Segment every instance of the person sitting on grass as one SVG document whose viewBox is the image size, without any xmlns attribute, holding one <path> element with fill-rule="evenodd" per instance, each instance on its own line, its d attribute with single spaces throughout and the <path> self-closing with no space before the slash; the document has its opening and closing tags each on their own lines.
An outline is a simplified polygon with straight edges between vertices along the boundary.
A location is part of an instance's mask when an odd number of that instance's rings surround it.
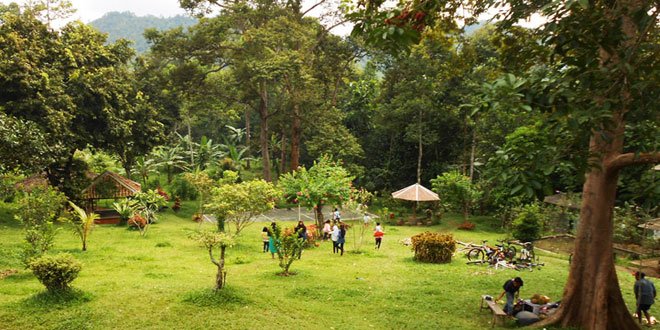
<svg viewBox="0 0 660 330">
<path fill-rule="evenodd" d="M 500 295 L 496 300 L 499 301 L 506 293 L 506 302 L 504 310 L 508 315 L 512 315 L 513 311 L 514 302 L 519 296 L 519 290 L 523 285 L 523 281 L 520 277 L 516 277 L 513 279 L 507 280 L 503 286 L 504 291 Z"/>
</svg>

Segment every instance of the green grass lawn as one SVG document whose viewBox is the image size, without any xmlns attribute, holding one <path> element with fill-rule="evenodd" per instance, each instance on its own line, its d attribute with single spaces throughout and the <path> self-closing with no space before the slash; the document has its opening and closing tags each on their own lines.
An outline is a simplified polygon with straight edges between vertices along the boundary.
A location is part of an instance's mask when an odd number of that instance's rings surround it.
<svg viewBox="0 0 660 330">
<path fill-rule="evenodd" d="M 146 237 L 140 237 L 138 232 L 112 225 L 97 226 L 89 239 L 88 251 L 80 252 L 80 240 L 66 227 L 59 233 L 54 252 L 70 252 L 84 264 L 80 276 L 72 284 L 76 290 L 70 295 L 61 297 L 50 295 L 30 272 L 23 269 L 17 256 L 22 236 L 21 229 L 11 219 L 9 210 L 0 204 L 0 270 L 17 269 L 18 273 L 0 280 L 0 329 L 207 329 L 276 329 L 281 328 L 304 329 L 482 329 L 490 327 L 491 314 L 478 308 L 481 294 L 499 295 L 504 280 L 520 275 L 526 281 L 520 297 L 527 298 L 537 292 L 558 300 L 562 292 L 568 269 L 567 260 L 542 255 L 545 268 L 531 272 L 517 272 L 513 270 L 493 270 L 484 266 L 466 265 L 464 257 L 457 257 L 449 264 L 426 264 L 413 262 L 411 249 L 398 241 L 422 231 L 449 231 L 458 220 L 450 217 L 435 227 L 385 227 L 386 234 L 380 251 L 372 250 L 372 238 L 368 234 L 361 254 L 355 253 L 352 232 L 347 234 L 347 253 L 343 256 L 333 255 L 331 243 L 325 242 L 319 247 L 305 251 L 301 260 L 294 262 L 292 269 L 298 275 L 288 277 L 276 276 L 280 270 L 276 260 L 261 251 L 260 231 L 264 224 L 256 223 L 247 228 L 227 255 L 227 288 L 216 294 L 212 291 L 215 269 L 204 249 L 186 237 L 199 226 L 190 220 L 193 205 L 186 203 L 179 215 L 167 210 L 161 214 L 161 221 L 151 227 Z M 477 242 L 486 238 L 492 242 L 505 236 L 488 225 L 488 218 L 475 218 L 476 231 L 454 231 L 456 239 Z M 628 307 L 633 306 L 632 277 L 622 271 L 620 280 Z"/>
</svg>

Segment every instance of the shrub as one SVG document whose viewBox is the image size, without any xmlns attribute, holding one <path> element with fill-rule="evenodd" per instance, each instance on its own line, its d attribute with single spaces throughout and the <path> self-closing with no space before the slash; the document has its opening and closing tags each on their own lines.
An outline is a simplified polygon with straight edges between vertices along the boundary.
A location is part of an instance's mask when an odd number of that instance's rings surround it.
<svg viewBox="0 0 660 330">
<path fill-rule="evenodd" d="M 470 178 L 461 174 L 457 171 L 450 171 L 442 174 L 431 180 L 433 191 L 439 194 L 442 201 L 442 205 L 445 210 L 451 210 L 462 213 L 466 221 L 468 217 L 473 204 L 480 198 L 481 193 L 473 183 L 472 183 Z"/>
<path fill-rule="evenodd" d="M 278 225 L 271 225 L 271 234 L 272 234 L 279 261 L 279 266 L 283 271 L 279 274 L 286 276 L 295 274 L 289 271 L 291 265 L 295 260 L 299 258 L 305 241 L 299 238 L 292 228 L 283 229 Z"/>
<path fill-rule="evenodd" d="M 451 234 L 444 234 L 428 232 L 424 232 L 411 237 L 412 244 L 412 248 L 414 252 L 414 260 L 425 262 L 438 263 L 446 263 L 451 262 L 451 258 L 456 249 L 456 242 Z"/>
<path fill-rule="evenodd" d="M 39 257 L 47 252 L 53 245 L 58 229 L 53 223 L 58 220 L 63 209 L 66 198 L 64 194 L 49 186 L 44 187 L 37 187 L 28 192 L 24 192 L 17 201 L 17 212 L 14 217 L 23 225 L 25 233 L 24 239 L 25 243 L 21 256 L 23 262 L 27 269 L 32 258 Z"/>
<path fill-rule="evenodd" d="M 541 209 L 538 204 L 530 204 L 524 206 L 519 210 L 517 215 L 512 224 L 512 234 L 514 238 L 524 242 L 529 242 L 540 238 L 541 231 L 541 227 L 544 222 L 544 217 Z"/>
<path fill-rule="evenodd" d="M 162 196 L 165 201 L 170 201 L 170 196 L 161 188 L 163 187 L 158 186 L 156 189 L 157 194 L 161 196 Z"/>
<path fill-rule="evenodd" d="M 128 223 L 129 227 L 135 227 L 140 229 L 145 227 L 147 225 L 147 221 L 145 218 L 138 214 L 135 214 L 134 216 L 129 219 L 127 223 Z"/>
<path fill-rule="evenodd" d="M 179 197 L 177 196 L 175 196 L 174 201 L 174 203 L 172 207 L 171 208 L 174 212 L 178 212 L 181 208 L 181 201 Z"/>
<path fill-rule="evenodd" d="M 52 292 L 63 291 L 69 289 L 69 285 L 78 275 L 81 269 L 81 264 L 71 254 L 59 254 L 52 256 L 44 256 L 37 258 L 30 262 L 29 267 L 34 274 L 47 289 Z"/>
<path fill-rule="evenodd" d="M 177 176 L 170 185 L 170 191 L 172 195 L 177 196 L 184 200 L 193 200 L 197 199 L 198 195 L 197 190 L 194 185 L 184 178 L 184 176 Z"/>
<path fill-rule="evenodd" d="M 474 229 L 476 225 L 473 223 L 469 221 L 464 221 L 464 222 L 460 224 L 457 228 L 460 230 L 466 230 L 470 231 Z"/>
<path fill-rule="evenodd" d="M 640 208 L 632 204 L 626 203 L 621 207 L 615 207 L 613 215 L 614 227 L 614 233 L 613 238 L 615 243 L 634 244 L 643 244 L 643 229 L 638 227 L 639 225 L 644 223 L 646 218 L 650 218 L 650 216 L 644 213 Z"/>
</svg>

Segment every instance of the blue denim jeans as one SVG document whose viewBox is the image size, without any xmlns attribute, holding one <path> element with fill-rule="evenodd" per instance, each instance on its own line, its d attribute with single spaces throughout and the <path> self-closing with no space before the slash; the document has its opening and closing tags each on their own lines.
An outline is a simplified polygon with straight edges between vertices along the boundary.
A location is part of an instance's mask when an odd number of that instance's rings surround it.
<svg viewBox="0 0 660 330">
<path fill-rule="evenodd" d="M 513 311 L 514 299 L 514 293 L 506 292 L 506 303 L 503 311 L 510 315 Z"/>
</svg>

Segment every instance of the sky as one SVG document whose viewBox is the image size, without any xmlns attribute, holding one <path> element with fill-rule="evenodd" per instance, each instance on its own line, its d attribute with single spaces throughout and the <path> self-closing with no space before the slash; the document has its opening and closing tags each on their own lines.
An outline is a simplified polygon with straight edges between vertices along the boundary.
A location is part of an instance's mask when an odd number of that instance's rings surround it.
<svg viewBox="0 0 660 330">
<path fill-rule="evenodd" d="M 76 11 L 69 20 L 80 20 L 85 23 L 88 23 L 103 16 L 106 12 L 118 11 L 120 12 L 129 11 L 139 16 L 153 15 L 159 17 L 170 17 L 178 15 L 186 15 L 186 11 L 180 8 L 178 0 L 70 0 Z M 528 21 L 522 21 L 518 24 L 525 27 L 535 27 L 545 21 L 537 15 Z M 339 35 L 346 35 L 350 33 L 352 26 L 348 24 L 336 28 L 332 32 Z M 22 4 L 30 0 L 0 0 L 0 3 L 7 3 L 16 2 Z M 53 25 L 64 25 L 64 22 Z M 319 12 L 323 9 L 319 8 Z"/>
<path fill-rule="evenodd" d="M 159 17 L 170 17 L 178 15 L 187 15 L 186 11 L 180 8 L 178 0 L 70 0 L 76 11 L 68 20 L 61 22 L 54 22 L 53 26 L 57 28 L 64 25 L 69 21 L 78 20 L 88 23 L 103 16 L 106 13 L 115 11 L 120 12 L 128 11 L 133 13 L 138 16 L 153 15 Z M 346 35 L 350 33 L 352 26 L 348 24 L 334 28 L 332 32 L 341 35 Z M 30 0 L 0 0 L 1 3 L 7 4 L 13 2 L 24 4 Z M 312 16 L 317 11 L 320 13 L 323 9 L 319 7 L 312 12 Z"/>
<path fill-rule="evenodd" d="M 185 11 L 179 7 L 178 0 L 70 0 L 73 6 L 77 11 L 73 15 L 72 20 L 80 20 L 85 23 L 87 23 L 101 17 L 108 12 L 117 11 L 121 12 L 126 11 L 132 12 L 138 16 L 152 15 L 156 16 L 169 17 L 179 15 L 186 15 Z M 23 4 L 28 0 L 0 0 L 1 3 L 7 4 L 13 2 Z"/>
</svg>

